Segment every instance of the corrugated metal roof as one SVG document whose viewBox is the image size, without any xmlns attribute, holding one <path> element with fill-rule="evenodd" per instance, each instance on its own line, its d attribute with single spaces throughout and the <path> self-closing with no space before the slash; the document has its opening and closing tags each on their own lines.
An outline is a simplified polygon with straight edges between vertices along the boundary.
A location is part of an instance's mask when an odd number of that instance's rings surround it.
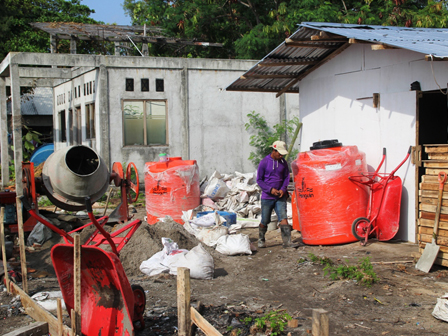
<svg viewBox="0 0 448 336">
<path fill-rule="evenodd" d="M 38 87 L 34 89 L 34 94 L 26 94 L 22 95 L 21 100 L 21 115 L 53 115 L 53 93 L 52 88 L 42 87 Z M 11 112 L 11 103 L 10 99 L 7 103 L 7 112 L 10 116 Z"/>
<path fill-rule="evenodd" d="M 227 87 L 227 91 L 242 91 L 277 92 L 277 96 L 285 92 L 298 93 L 300 80 L 347 48 L 350 44 L 360 41 L 378 44 L 385 48 L 400 48 L 410 50 L 432 56 L 436 58 L 448 58 L 448 29 L 430 28 L 415 28 L 329 23 L 318 23 L 306 22 L 299 25 L 299 29 L 242 76 Z"/>
</svg>

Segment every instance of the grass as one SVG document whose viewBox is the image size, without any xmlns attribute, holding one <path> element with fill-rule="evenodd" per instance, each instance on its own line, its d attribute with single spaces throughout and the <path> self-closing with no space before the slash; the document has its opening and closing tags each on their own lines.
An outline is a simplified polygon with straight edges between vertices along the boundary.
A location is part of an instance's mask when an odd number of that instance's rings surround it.
<svg viewBox="0 0 448 336">
<path fill-rule="evenodd" d="M 338 264 L 337 266 L 330 258 L 324 257 L 319 257 L 314 255 L 311 252 L 308 256 L 313 263 L 317 263 L 324 266 L 324 275 L 328 275 L 333 280 L 338 280 L 347 279 L 356 280 L 358 283 L 367 287 L 370 287 L 376 282 L 380 280 L 374 271 L 369 257 L 364 258 L 356 265 Z"/>
</svg>

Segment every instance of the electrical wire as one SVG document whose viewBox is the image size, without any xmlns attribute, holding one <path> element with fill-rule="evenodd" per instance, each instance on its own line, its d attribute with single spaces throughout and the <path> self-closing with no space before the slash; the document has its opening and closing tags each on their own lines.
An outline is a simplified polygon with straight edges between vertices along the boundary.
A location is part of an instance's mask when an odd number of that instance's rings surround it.
<svg viewBox="0 0 448 336">
<path fill-rule="evenodd" d="M 447 95 L 448 93 L 448 89 L 447 87 L 447 92 L 443 92 L 443 90 L 437 81 L 435 77 L 435 75 L 433 65 L 434 58 L 433 54 L 430 54 L 431 60 L 430 65 L 431 63 L 431 68 L 433 76 L 435 82 L 439 88 L 440 92 L 444 95 Z"/>
</svg>

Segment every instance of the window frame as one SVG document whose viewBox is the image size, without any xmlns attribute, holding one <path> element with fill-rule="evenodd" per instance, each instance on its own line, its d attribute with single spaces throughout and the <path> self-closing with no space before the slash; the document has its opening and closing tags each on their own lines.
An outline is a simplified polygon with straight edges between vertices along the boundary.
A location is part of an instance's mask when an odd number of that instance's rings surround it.
<svg viewBox="0 0 448 336">
<path fill-rule="evenodd" d="M 122 139 L 123 147 L 152 147 L 169 146 L 169 134 L 168 129 L 169 131 L 168 112 L 168 99 L 122 99 L 121 103 L 122 123 Z M 144 135 L 143 133 L 144 144 L 134 145 L 130 145 L 126 144 L 125 133 L 125 119 L 124 108 L 125 102 L 135 101 L 142 102 L 144 111 L 143 116 L 143 123 L 144 127 L 143 129 Z M 146 124 L 147 126 L 146 108 L 147 102 L 165 102 L 165 144 L 147 144 L 147 129 Z"/>
</svg>

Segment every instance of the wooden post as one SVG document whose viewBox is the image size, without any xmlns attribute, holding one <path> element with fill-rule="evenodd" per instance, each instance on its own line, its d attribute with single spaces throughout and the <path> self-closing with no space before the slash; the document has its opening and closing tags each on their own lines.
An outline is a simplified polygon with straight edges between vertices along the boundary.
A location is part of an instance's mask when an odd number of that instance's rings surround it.
<svg viewBox="0 0 448 336">
<path fill-rule="evenodd" d="M 222 336 L 222 334 L 218 331 L 206 320 L 192 307 L 191 308 L 191 316 L 194 322 L 203 333 L 208 336 Z"/>
<path fill-rule="evenodd" d="M 48 335 L 49 333 L 49 326 L 47 322 L 36 322 L 26 326 L 22 327 L 15 330 L 9 333 L 2 335 L 5 336 L 41 336 Z"/>
<path fill-rule="evenodd" d="M 4 224 L 4 214 L 5 208 L 1 206 L 0 215 L 0 241 L 2 252 L 2 256 L 4 272 L 5 283 L 7 290 L 8 294 L 10 291 L 9 280 L 7 264 L 6 249 L 5 245 Z"/>
<path fill-rule="evenodd" d="M 25 245 L 25 241 L 23 223 L 22 202 L 18 196 L 16 199 L 16 204 L 18 227 L 19 238 L 20 258 L 21 265 L 22 281 L 22 287 L 25 292 L 28 293 L 27 272 L 26 256 Z"/>
<path fill-rule="evenodd" d="M 178 317 L 178 336 L 190 336 L 191 325 L 190 296 L 190 269 L 183 267 L 177 267 L 177 295 Z"/>
<path fill-rule="evenodd" d="M 74 275 L 74 283 L 73 281 L 74 289 L 74 308 L 71 312 L 72 326 L 72 336 L 81 336 L 81 253 L 80 234 L 76 233 L 74 236 L 74 269 L 73 273 Z"/>
<path fill-rule="evenodd" d="M 328 336 L 329 334 L 329 323 L 328 312 L 323 309 L 313 309 L 312 318 L 312 335 L 315 336 Z"/>
<path fill-rule="evenodd" d="M 63 332 L 64 328 L 63 324 L 62 307 L 61 299 L 59 298 L 57 298 L 57 310 L 58 328 L 58 336 L 63 336 Z"/>
</svg>

